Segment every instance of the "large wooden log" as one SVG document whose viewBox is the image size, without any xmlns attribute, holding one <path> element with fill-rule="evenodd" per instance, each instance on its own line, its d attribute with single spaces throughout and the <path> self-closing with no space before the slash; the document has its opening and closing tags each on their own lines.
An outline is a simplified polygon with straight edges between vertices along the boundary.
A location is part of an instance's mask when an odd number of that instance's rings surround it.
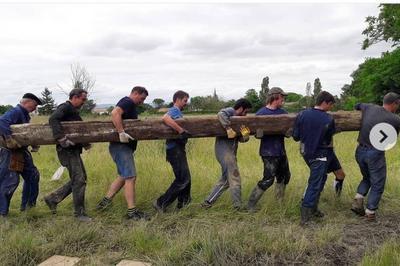
<svg viewBox="0 0 400 266">
<path fill-rule="evenodd" d="M 86 143 L 118 141 L 118 135 L 111 121 L 81 121 L 77 122 L 62 122 L 64 131 L 71 140 L 76 143 Z M 232 117 L 232 128 L 238 132 L 241 125 L 245 125 L 250 128 L 251 134 L 255 134 L 257 129 L 261 129 L 267 134 L 281 134 L 287 132 L 293 125 L 296 114 L 287 114 L 289 115 L 266 116 L 259 116 L 249 115 L 245 117 Z M 148 118 L 150 119 L 124 120 L 124 127 L 126 132 L 138 140 L 149 140 L 156 139 L 177 138 L 178 136 L 176 132 L 162 122 L 161 118 Z M 12 125 L 13 138 L 23 145 L 44 145 L 55 144 L 51 129 L 48 124 L 22 124 L 22 125 Z M 187 130 L 195 137 L 208 137 L 223 136 L 227 134 L 221 126 L 216 116 L 190 116 L 177 120 L 177 123 Z M 360 129 L 361 113 L 356 111 L 352 112 L 341 112 L 331 113 L 335 119 L 336 125 L 341 131 L 355 131 Z M 0 145 L 4 145 L 4 140 L 0 139 Z"/>
</svg>

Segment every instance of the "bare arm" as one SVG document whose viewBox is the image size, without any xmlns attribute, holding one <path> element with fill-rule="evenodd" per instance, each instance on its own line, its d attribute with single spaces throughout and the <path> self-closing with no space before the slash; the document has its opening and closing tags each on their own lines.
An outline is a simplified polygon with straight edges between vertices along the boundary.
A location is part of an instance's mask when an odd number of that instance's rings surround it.
<svg viewBox="0 0 400 266">
<path fill-rule="evenodd" d="M 115 107 L 111 113 L 112 121 L 114 125 L 118 132 L 119 133 L 123 132 L 124 131 L 122 118 L 122 114 L 124 113 L 123 109 L 117 106 L 118 107 Z"/>
<path fill-rule="evenodd" d="M 185 130 L 180 126 L 172 119 L 170 115 L 166 114 L 162 117 L 163 122 L 167 125 L 172 128 L 180 134 L 185 131 Z"/>
</svg>

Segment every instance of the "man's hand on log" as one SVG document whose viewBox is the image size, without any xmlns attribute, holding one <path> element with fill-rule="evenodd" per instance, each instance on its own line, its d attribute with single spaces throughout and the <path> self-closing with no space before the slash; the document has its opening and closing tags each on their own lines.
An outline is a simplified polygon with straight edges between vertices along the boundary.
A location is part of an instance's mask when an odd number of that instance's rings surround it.
<svg viewBox="0 0 400 266">
<path fill-rule="evenodd" d="M 5 138 L 6 146 L 7 148 L 12 149 L 17 149 L 22 147 L 16 140 L 9 136 Z"/>
<path fill-rule="evenodd" d="M 226 129 L 227 135 L 228 138 L 231 139 L 235 138 L 237 135 L 237 134 L 233 129 L 229 127 L 229 128 Z"/>
<path fill-rule="evenodd" d="M 124 131 L 123 131 L 119 133 L 119 139 L 121 143 L 129 143 L 130 140 L 135 140 L 135 139 Z"/>
<path fill-rule="evenodd" d="M 62 138 L 57 140 L 61 147 L 63 148 L 67 148 L 75 145 L 75 143 L 68 139 L 67 136 L 65 136 Z"/>
<path fill-rule="evenodd" d="M 250 130 L 247 126 L 243 125 L 241 125 L 240 130 L 241 136 L 242 134 L 243 142 L 247 142 L 249 140 L 250 134 Z"/>
<path fill-rule="evenodd" d="M 185 130 L 179 134 L 179 138 L 182 139 L 186 139 L 192 136 L 187 130 Z"/>
<path fill-rule="evenodd" d="M 31 150 L 29 151 L 34 152 L 38 152 L 40 148 L 40 146 L 38 145 L 31 145 Z"/>
</svg>

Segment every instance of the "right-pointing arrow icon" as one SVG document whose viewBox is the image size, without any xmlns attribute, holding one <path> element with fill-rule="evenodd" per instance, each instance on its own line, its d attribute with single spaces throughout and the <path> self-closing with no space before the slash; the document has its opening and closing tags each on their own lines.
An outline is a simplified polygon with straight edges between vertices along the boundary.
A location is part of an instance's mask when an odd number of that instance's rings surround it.
<svg viewBox="0 0 400 266">
<path fill-rule="evenodd" d="M 384 138 L 380 139 L 380 143 L 383 143 L 388 137 L 389 136 L 385 134 L 383 130 L 378 131 L 384 136 L 382 137 Z"/>
</svg>

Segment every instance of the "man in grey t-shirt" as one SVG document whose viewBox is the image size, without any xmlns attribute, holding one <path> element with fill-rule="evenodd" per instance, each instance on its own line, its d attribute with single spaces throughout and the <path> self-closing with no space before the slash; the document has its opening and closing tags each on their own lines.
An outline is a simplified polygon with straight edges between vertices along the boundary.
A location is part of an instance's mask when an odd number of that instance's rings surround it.
<svg viewBox="0 0 400 266">
<path fill-rule="evenodd" d="M 358 145 L 355 156 L 363 177 L 357 189 L 357 192 L 353 202 L 351 210 L 361 216 L 365 216 L 369 220 L 375 220 L 375 212 L 378 208 L 379 202 L 383 193 L 386 179 L 386 165 L 385 152 L 377 149 L 371 144 L 370 137 L 370 132 L 374 126 L 380 123 L 386 123 L 394 127 L 397 133 L 399 133 L 400 125 L 400 117 L 395 114 L 400 104 L 400 95 L 391 92 L 385 95 L 383 99 L 383 106 L 371 104 L 357 104 L 354 109 L 362 111 L 362 118 L 361 127 L 358 138 Z M 366 208 L 364 210 L 364 198 L 369 193 Z"/>
</svg>

